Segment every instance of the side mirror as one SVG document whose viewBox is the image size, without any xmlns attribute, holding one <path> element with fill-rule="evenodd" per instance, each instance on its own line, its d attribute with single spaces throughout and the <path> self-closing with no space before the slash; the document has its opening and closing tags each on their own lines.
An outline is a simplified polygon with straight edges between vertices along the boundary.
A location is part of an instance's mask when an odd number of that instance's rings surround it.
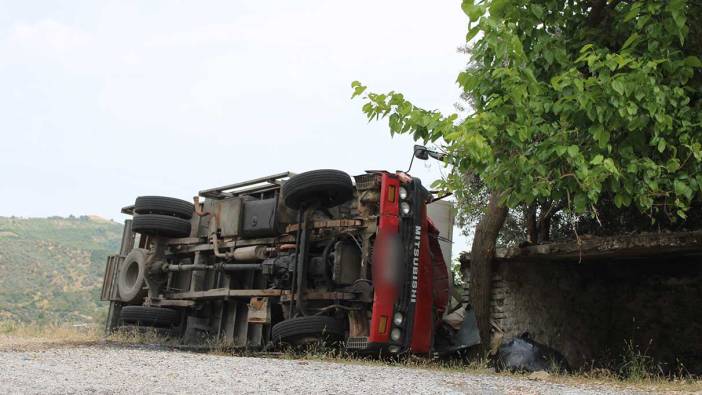
<svg viewBox="0 0 702 395">
<path fill-rule="evenodd" d="M 429 150 L 425 147 L 421 145 L 415 145 L 414 148 L 414 157 L 421 160 L 428 160 L 429 156 Z"/>
<path fill-rule="evenodd" d="M 421 145 L 414 145 L 414 157 L 421 160 L 428 160 L 430 157 L 437 160 L 442 161 L 446 158 L 446 154 L 439 152 L 427 149 L 427 148 Z"/>
</svg>

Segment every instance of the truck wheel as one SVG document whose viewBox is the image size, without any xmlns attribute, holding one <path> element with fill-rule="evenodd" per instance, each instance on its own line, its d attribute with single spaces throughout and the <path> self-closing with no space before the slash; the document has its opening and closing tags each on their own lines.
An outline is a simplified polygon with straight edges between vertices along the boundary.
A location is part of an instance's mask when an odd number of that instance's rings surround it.
<svg viewBox="0 0 702 395">
<path fill-rule="evenodd" d="M 132 226 L 132 231 L 135 232 L 149 235 L 160 236 L 175 238 L 186 237 L 190 235 L 191 225 L 189 220 L 171 216 L 155 214 L 138 214 L 133 217 Z"/>
<path fill-rule="evenodd" d="M 136 198 L 134 208 L 134 212 L 138 214 L 156 214 L 174 216 L 188 220 L 191 219 L 194 211 L 194 206 L 192 203 L 179 199 L 169 197 L 155 196 L 141 196 Z"/>
<path fill-rule="evenodd" d="M 338 342 L 344 339 L 345 335 L 345 329 L 342 321 L 329 316 L 304 316 L 281 321 L 272 327 L 272 339 L 275 344 L 287 344 L 295 346 L 299 346 L 311 344 L 319 342 L 334 343 Z"/>
<path fill-rule="evenodd" d="M 144 289 L 145 281 L 144 277 L 145 273 L 145 268 L 146 256 L 149 250 L 143 249 L 133 249 L 126 257 L 121 265 L 117 280 L 118 292 L 121 300 L 126 303 L 141 303 L 146 295 L 146 290 Z"/>
<path fill-rule="evenodd" d="M 282 194 L 284 198 L 285 205 L 290 208 L 297 210 L 304 204 L 319 203 L 321 208 L 328 208 L 336 206 L 349 200 L 353 197 L 353 185 L 350 176 L 344 172 L 337 170 L 324 169 L 305 172 L 294 176 L 282 185 Z"/>
<path fill-rule="evenodd" d="M 169 327 L 178 325 L 180 322 L 180 315 L 178 311 L 173 309 L 147 306 L 126 306 L 122 308 L 120 315 L 120 321 L 125 324 L 153 327 Z"/>
</svg>

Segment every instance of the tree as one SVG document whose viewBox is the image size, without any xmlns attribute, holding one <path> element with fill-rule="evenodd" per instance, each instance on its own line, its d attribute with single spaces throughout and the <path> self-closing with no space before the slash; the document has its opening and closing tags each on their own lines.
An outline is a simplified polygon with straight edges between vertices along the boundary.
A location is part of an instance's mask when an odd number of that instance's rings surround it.
<svg viewBox="0 0 702 395">
<path fill-rule="evenodd" d="M 673 221 L 684 220 L 702 190 L 701 62 L 698 56 L 702 50 L 702 2 L 690 0 L 483 0 L 463 0 L 462 9 L 470 17 L 466 39 L 470 60 L 467 69 L 458 74 L 457 82 L 470 105 L 469 114 L 444 114 L 415 106 L 399 92 L 367 93 L 364 84 L 353 82 L 354 96 L 364 97 L 363 113 L 372 121 L 387 117 L 390 133 L 411 134 L 413 139 L 442 145 L 449 155 L 450 173 L 435 185 L 457 195 L 464 215 L 481 215 L 472 245 L 471 294 L 483 339 L 489 338 L 489 306 L 491 265 L 497 238 L 510 209 L 521 212 L 530 237 L 548 239 L 551 218 L 560 211 L 569 219 L 590 218 L 599 221 L 600 207 L 635 210 L 654 221 L 663 218 Z"/>
</svg>

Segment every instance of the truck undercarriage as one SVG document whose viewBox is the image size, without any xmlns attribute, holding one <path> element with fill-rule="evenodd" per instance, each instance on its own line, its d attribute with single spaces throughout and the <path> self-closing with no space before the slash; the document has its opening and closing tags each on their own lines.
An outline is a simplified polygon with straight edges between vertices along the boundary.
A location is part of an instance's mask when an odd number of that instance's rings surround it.
<svg viewBox="0 0 702 395">
<path fill-rule="evenodd" d="M 439 343 L 453 347 L 455 342 L 436 340 L 440 333 L 446 333 L 442 319 L 449 308 L 451 283 L 445 259 L 451 259 L 441 245 L 442 235 L 426 211 L 451 210 L 448 203 L 434 200 L 418 179 L 401 172 L 372 171 L 352 178 L 338 170 L 317 170 L 295 175 L 285 173 L 201 191 L 192 203 L 177 199 L 155 196 L 142 196 L 121 212 L 133 216 L 125 225 L 120 253 L 108 257 L 101 298 L 110 302 L 107 330 L 132 325 L 169 328 L 187 343 L 197 343 L 209 338 L 218 338 L 232 346 L 259 349 L 272 345 L 303 345 L 312 342 L 336 343 L 355 351 L 401 353 L 405 352 L 426 353 L 436 351 Z"/>
</svg>

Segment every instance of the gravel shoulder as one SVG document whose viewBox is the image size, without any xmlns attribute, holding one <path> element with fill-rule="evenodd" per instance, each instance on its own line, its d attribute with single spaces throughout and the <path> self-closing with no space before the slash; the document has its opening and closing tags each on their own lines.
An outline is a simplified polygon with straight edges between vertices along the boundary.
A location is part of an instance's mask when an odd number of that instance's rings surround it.
<svg viewBox="0 0 702 395">
<path fill-rule="evenodd" d="M 304 393 L 337 394 L 374 393 L 476 393 L 499 394 L 586 394 L 639 393 L 606 385 L 575 385 L 531 380 L 519 377 L 430 370 L 399 367 L 283 359 L 224 356 L 173 351 L 144 347 L 117 347 L 106 345 L 87 345 L 89 346 L 49 347 L 42 349 L 0 350 L 0 393 L 99 393 L 110 394 L 133 393 L 178 393 L 201 394 L 238 393 Z"/>
</svg>

